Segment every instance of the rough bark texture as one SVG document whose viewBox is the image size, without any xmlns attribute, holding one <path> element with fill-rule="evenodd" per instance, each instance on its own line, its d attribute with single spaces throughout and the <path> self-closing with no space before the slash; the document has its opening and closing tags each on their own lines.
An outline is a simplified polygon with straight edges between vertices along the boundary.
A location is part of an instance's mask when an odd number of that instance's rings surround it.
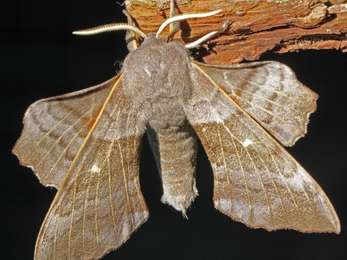
<svg viewBox="0 0 347 260">
<path fill-rule="evenodd" d="M 347 1 L 339 0 L 277 0 L 251 0 L 247 1 L 231 0 L 178 0 L 180 13 L 201 13 L 221 9 L 222 13 L 206 18 L 192 19 L 181 22 L 181 30 L 176 34 L 175 38 L 185 43 L 193 41 L 213 30 L 218 29 L 227 18 L 233 22 L 223 34 L 209 41 L 201 49 L 199 55 L 205 62 L 216 64 L 237 63 L 243 60 L 256 60 L 263 54 L 269 52 L 282 53 L 307 49 L 339 49 L 347 53 Z M 125 0 L 126 8 L 136 20 L 141 28 L 145 33 L 156 32 L 160 25 L 169 15 L 169 0 Z"/>
</svg>

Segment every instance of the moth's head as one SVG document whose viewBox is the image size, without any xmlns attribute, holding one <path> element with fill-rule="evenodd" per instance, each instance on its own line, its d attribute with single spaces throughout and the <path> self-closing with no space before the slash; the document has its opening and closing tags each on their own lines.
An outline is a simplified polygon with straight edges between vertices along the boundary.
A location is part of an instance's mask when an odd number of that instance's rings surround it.
<svg viewBox="0 0 347 260">
<path fill-rule="evenodd" d="M 128 12 L 124 10 L 123 12 L 127 17 L 129 23 L 118 23 L 108 24 L 84 30 L 74 31 L 73 34 L 80 35 L 91 35 L 100 33 L 105 32 L 121 30 L 127 30 L 126 38 L 127 46 L 130 52 L 138 48 L 141 42 L 145 41 L 150 37 L 154 37 L 151 34 L 147 35 L 139 29 L 139 27 Z M 159 39 L 161 34 L 165 28 L 169 27 L 169 33 L 167 39 L 164 41 L 169 42 L 173 40 L 173 37 L 180 27 L 179 25 L 180 21 L 189 19 L 194 18 L 201 18 L 210 16 L 215 15 L 222 10 L 217 10 L 212 12 L 204 13 L 188 14 L 180 15 L 176 15 L 169 18 L 163 22 L 155 34 L 156 39 Z M 218 34 L 226 30 L 230 23 L 227 19 L 224 24 L 217 30 L 209 33 L 197 40 L 184 46 L 188 49 L 196 48 L 202 43 L 213 37 Z"/>
</svg>

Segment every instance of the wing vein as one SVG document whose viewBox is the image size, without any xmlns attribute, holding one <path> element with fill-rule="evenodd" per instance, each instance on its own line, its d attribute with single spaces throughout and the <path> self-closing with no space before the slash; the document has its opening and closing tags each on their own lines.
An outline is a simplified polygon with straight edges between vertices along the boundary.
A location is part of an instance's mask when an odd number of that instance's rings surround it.
<svg viewBox="0 0 347 260">
<path fill-rule="evenodd" d="M 125 168 L 124 159 L 124 155 L 123 155 L 120 142 L 117 142 L 118 145 L 120 158 L 121 162 L 123 177 L 124 184 L 127 201 L 128 209 L 131 216 L 131 227 L 133 230 L 134 226 L 133 215 L 133 211 L 131 205 L 129 194 L 127 175 L 126 166 Z"/>
<path fill-rule="evenodd" d="M 241 88 L 234 87 L 234 89 L 236 89 L 240 91 L 240 92 L 247 93 L 254 97 L 259 97 L 259 99 L 264 100 L 263 96 L 259 95 Z M 285 108 L 278 103 L 279 102 L 275 102 L 269 99 L 266 99 L 267 102 L 271 103 L 271 104 L 281 108 Z M 289 110 L 292 114 L 299 115 L 300 115 L 297 111 L 292 109 L 288 107 L 286 107 L 286 110 Z M 236 96 L 240 98 L 244 101 L 250 104 L 255 105 L 255 103 L 252 103 L 250 102 L 246 99 L 241 96 L 242 95 L 238 95 Z M 275 92 L 277 94 L 281 92 L 272 91 Z M 261 109 L 264 111 L 268 111 L 269 110 Z M 286 95 L 285 97 L 289 99 L 288 95 L 287 97 Z M 231 93 L 229 94 L 228 92 L 228 95 L 231 95 Z"/>
<path fill-rule="evenodd" d="M 257 175 L 259 181 L 261 185 L 263 193 L 264 193 L 265 199 L 267 203 L 267 205 L 270 215 L 271 220 L 272 218 L 272 213 L 271 209 L 268 195 L 264 186 L 264 184 L 261 175 L 259 174 L 259 170 L 256 165 L 252 157 L 247 148 L 243 148 L 246 152 L 248 157 L 252 164 L 254 170 Z M 224 123 L 223 125 L 224 127 L 229 134 L 234 140 L 235 138 L 235 137 L 230 130 Z M 253 147 L 254 147 L 258 155 L 259 155 L 259 153 L 257 148 L 258 147 L 251 144 L 249 145 Z M 245 127 L 247 127 L 243 122 L 241 123 L 243 123 Z M 251 131 L 249 128 L 247 129 Z M 241 164 L 241 161 L 240 162 Z"/>
<path fill-rule="evenodd" d="M 234 148 L 237 158 L 240 168 L 240 169 L 242 173 L 244 183 L 247 196 L 249 211 L 250 215 L 250 219 L 252 219 L 253 215 L 252 210 L 252 206 L 251 202 L 250 193 L 247 181 L 247 179 L 245 176 L 244 168 L 243 167 L 241 158 L 240 160 L 240 156 L 239 152 L 235 143 L 235 139 L 237 140 L 234 135 L 231 135 L 235 138 L 231 138 L 233 143 Z M 224 123 L 223 121 L 223 126 L 226 127 Z"/>
<path fill-rule="evenodd" d="M 109 189 L 110 205 L 112 220 L 115 236 L 116 240 L 120 241 L 119 240 L 119 238 L 117 235 L 117 221 L 115 216 L 115 212 L 113 202 L 112 185 L 112 173 L 109 166 L 110 164 L 111 166 L 110 161 L 110 156 L 108 156 L 107 159 L 108 163 L 107 166 L 108 166 L 107 168 L 109 183 L 108 187 Z M 113 140 L 111 147 L 115 146 L 114 145 L 114 142 Z M 113 149 L 110 149 L 110 154 L 112 150 Z M 119 245 L 119 242 L 118 243 Z"/>
<path fill-rule="evenodd" d="M 56 248 L 57 244 L 58 233 L 58 229 L 60 221 L 61 218 L 58 218 L 57 221 L 55 228 L 55 232 L 53 244 L 54 244 L 53 249 L 53 259 L 56 259 L 56 250 L 57 252 Z M 60 215 L 61 209 L 61 205 L 59 202 L 57 206 L 58 207 L 57 212 L 58 210 L 58 215 Z"/>
<path fill-rule="evenodd" d="M 283 117 L 279 116 L 276 115 L 272 113 L 268 110 L 260 106 L 255 103 L 252 103 L 245 99 L 242 100 L 247 103 L 252 105 L 252 106 L 257 108 L 257 109 L 261 110 L 270 115 L 276 118 L 278 118 L 278 121 L 291 127 L 295 129 L 297 127 L 289 121 L 284 119 Z M 292 113 L 295 114 L 297 116 L 301 116 L 297 113 Z M 292 111 L 291 109 L 287 108 L 284 109 Z M 266 128 L 270 128 L 269 124 L 268 126 L 267 124 Z M 283 107 L 282 107 L 283 109 L 285 108 Z M 278 103 L 273 103 L 276 104 Z"/>
<path fill-rule="evenodd" d="M 71 218 L 69 228 L 68 245 L 68 250 L 69 259 L 71 259 L 71 241 L 73 225 L 75 209 L 76 195 L 77 186 L 77 182 L 74 182 L 73 193 L 73 199 L 72 203 Z"/>
<path fill-rule="evenodd" d="M 72 108 L 71 111 L 68 113 L 60 120 L 48 131 L 41 137 L 33 147 L 28 153 L 26 156 L 27 159 L 28 157 L 38 146 L 51 132 L 63 122 L 63 120 L 67 118 L 74 110 Z"/>
<path fill-rule="evenodd" d="M 301 224 L 303 225 L 303 222 L 300 209 L 299 210 L 298 204 L 296 200 L 294 195 L 293 195 L 292 191 L 289 187 L 288 184 L 285 179 L 282 173 L 279 168 L 277 163 L 272 154 L 269 150 L 267 146 L 264 147 L 270 152 L 271 158 L 277 170 L 277 172 L 281 177 L 292 199 L 294 203 L 298 213 L 299 213 L 300 219 Z M 285 160 L 280 154 L 277 154 L 281 157 Z M 274 153 L 276 152 L 275 150 Z M 280 199 L 282 200 L 281 197 Z"/>
<path fill-rule="evenodd" d="M 264 145 L 265 149 L 269 152 L 268 153 L 271 157 L 273 162 L 276 167 L 277 171 L 282 178 L 285 184 L 287 189 L 291 195 L 292 198 L 296 206 L 297 206 L 297 204 L 285 180 L 284 177 L 279 169 L 278 164 L 277 166 L 276 161 L 273 157 L 271 152 L 266 145 Z M 259 155 L 260 160 L 264 163 L 263 164 L 266 168 L 270 178 L 276 190 L 276 192 L 281 202 L 282 209 L 285 211 L 286 211 L 282 200 L 279 193 L 277 184 L 276 183 L 274 180 L 272 175 L 268 168 L 264 162 L 263 158 Z M 248 131 L 252 132 L 257 139 L 259 141 L 255 143 L 259 143 L 263 144 L 263 143 L 259 138 L 255 132 L 246 124 L 243 122 L 239 122 L 243 124 L 243 128 L 248 129 Z M 283 214 L 286 219 L 287 223 L 289 223 L 288 221 L 287 214 Z M 258 150 L 257 148 L 257 153 L 259 154 Z M 282 157 L 282 159 L 283 159 L 285 160 L 286 159 Z M 271 213 L 271 208 L 270 211 Z"/>
<path fill-rule="evenodd" d="M 233 195 L 233 191 L 232 190 L 230 177 L 228 173 L 228 170 L 226 160 L 225 154 L 223 146 L 223 142 L 222 142 L 219 129 L 217 127 L 217 131 L 219 142 L 219 144 L 221 148 L 221 151 L 223 160 L 224 168 L 224 172 L 227 178 L 227 180 L 229 191 L 231 203 L 231 208 L 232 208 L 231 212 L 234 212 L 232 200 Z"/>
<path fill-rule="evenodd" d="M 101 251 L 100 250 L 100 244 L 99 239 L 100 241 L 99 234 L 100 230 L 99 229 L 99 217 L 98 213 L 99 205 L 99 196 L 100 182 L 102 178 L 102 176 L 98 176 L 100 177 L 95 179 L 97 179 L 97 183 L 95 193 L 94 213 L 95 227 L 96 242 L 97 252 Z M 101 169 L 100 173 L 102 171 Z"/>
<path fill-rule="evenodd" d="M 245 79 L 247 78 L 241 76 L 241 74 L 238 74 L 237 76 L 247 83 L 257 87 L 261 89 L 262 87 L 262 86 L 248 79 Z M 285 97 L 290 100 L 294 100 L 295 102 L 295 99 L 287 95 L 282 92 L 276 91 L 277 90 L 273 90 L 271 91 L 281 96 Z M 245 90 L 240 88 L 235 87 L 234 88 L 234 89 L 243 90 Z M 261 76 L 263 76 L 262 73 Z"/>
<path fill-rule="evenodd" d="M 53 144 L 48 150 L 45 155 L 41 157 L 42 158 L 38 161 L 37 165 L 40 166 L 43 161 L 47 156 L 59 142 L 67 132 L 73 128 L 81 119 L 80 117 L 78 120 L 77 120 L 64 131 L 56 140 Z M 81 127 L 80 131 L 77 132 L 75 136 L 78 136 L 85 127 L 88 124 L 85 124 L 84 127 Z M 71 143 L 70 141 L 64 150 L 65 151 L 69 148 L 72 142 Z M 46 137 L 42 137 L 39 142 L 40 142 Z M 29 152 L 31 153 L 35 148 L 35 147 Z M 89 112 L 88 110 L 83 116 Z"/>
</svg>

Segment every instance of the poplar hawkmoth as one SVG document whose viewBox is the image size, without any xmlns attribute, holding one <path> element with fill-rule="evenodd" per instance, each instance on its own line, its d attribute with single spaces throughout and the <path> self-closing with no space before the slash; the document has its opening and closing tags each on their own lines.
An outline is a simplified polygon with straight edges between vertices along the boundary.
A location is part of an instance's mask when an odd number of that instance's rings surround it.
<svg viewBox="0 0 347 260">
<path fill-rule="evenodd" d="M 213 199 L 215 207 L 223 213 L 253 228 L 264 228 L 268 230 L 293 229 L 303 232 L 340 232 L 339 220 L 329 200 L 317 183 L 287 152 L 283 147 L 292 145 L 305 134 L 309 114 L 315 111 L 318 95 L 299 82 L 292 71 L 281 63 L 270 61 L 231 65 L 211 65 L 195 61 L 187 51 L 221 32 L 229 25 L 228 21 L 219 29 L 186 46 L 172 40 L 172 35 L 177 31 L 177 21 L 213 15 L 220 11 L 201 14 L 174 15 L 163 23 L 156 34 L 146 35 L 136 27 L 128 14 L 128 24 L 113 24 L 78 32 L 83 35 L 113 30 L 126 30 L 130 53 L 125 59 L 121 71 L 113 78 L 99 85 L 69 94 L 40 100 L 30 106 L 24 116 L 24 129 L 12 152 L 20 158 L 20 163 L 33 169 L 43 185 L 56 187 L 58 191 L 41 228 L 36 245 L 35 259 L 97 259 L 122 245 L 138 227 L 146 221 L 149 215 L 139 184 L 139 156 L 142 137 L 146 130 L 156 160 L 163 184 L 162 202 L 169 204 L 186 215 L 186 211 L 198 194 L 195 182 L 195 169 L 198 137 L 210 160 L 214 174 L 214 190 Z M 170 28 L 168 43 L 158 36 L 168 24 Z M 143 39 L 141 46 L 139 38 Z"/>
</svg>

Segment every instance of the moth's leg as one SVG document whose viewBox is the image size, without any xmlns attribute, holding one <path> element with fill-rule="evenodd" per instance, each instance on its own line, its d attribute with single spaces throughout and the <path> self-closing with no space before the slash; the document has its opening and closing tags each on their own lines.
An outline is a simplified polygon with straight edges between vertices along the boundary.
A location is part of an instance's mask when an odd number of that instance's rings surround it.
<svg viewBox="0 0 347 260">
<path fill-rule="evenodd" d="M 187 123 L 182 126 L 176 127 L 172 127 L 155 132 L 149 125 L 147 128 L 147 135 L 153 151 L 162 180 L 163 186 L 163 191 L 162 202 L 171 205 L 177 210 L 181 211 L 186 218 L 186 210 L 191 204 L 198 194 L 196 187 L 195 171 L 196 165 L 197 143 L 197 137 L 191 125 Z"/>
<path fill-rule="evenodd" d="M 131 52 L 138 48 L 140 45 L 140 38 L 138 34 L 133 31 L 127 30 L 126 33 L 125 39 L 129 52 Z M 125 10 L 123 10 L 124 15 L 127 17 L 128 24 L 133 26 L 137 28 L 140 28 L 137 23 L 129 13 Z"/>
<path fill-rule="evenodd" d="M 172 41 L 175 34 L 180 28 L 180 21 L 176 21 L 172 23 L 170 23 L 169 28 L 169 34 L 167 40 L 167 42 L 171 42 Z M 171 18 L 180 14 L 179 10 L 177 4 L 175 0 L 170 0 L 170 18 Z"/>
</svg>

